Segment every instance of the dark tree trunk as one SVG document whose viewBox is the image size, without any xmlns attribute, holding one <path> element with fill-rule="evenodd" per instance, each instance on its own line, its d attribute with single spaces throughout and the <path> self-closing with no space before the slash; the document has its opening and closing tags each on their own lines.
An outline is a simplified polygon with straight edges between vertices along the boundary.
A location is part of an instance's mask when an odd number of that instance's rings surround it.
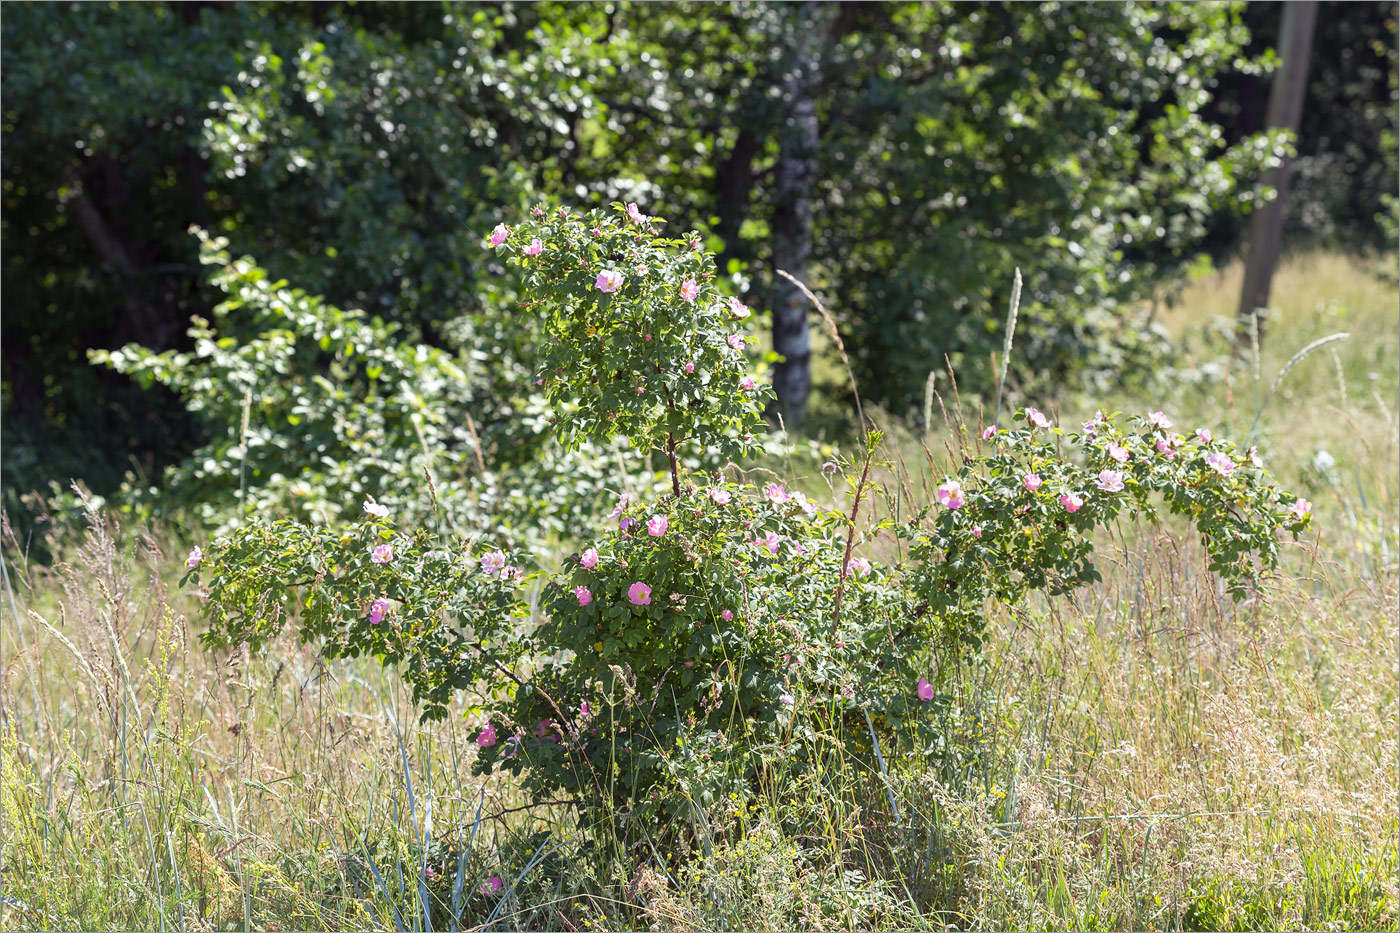
<svg viewBox="0 0 1400 933">
<path fill-rule="evenodd" d="M 123 280 L 123 309 L 114 329 L 113 344 L 117 346 L 130 342 L 136 342 L 155 350 L 161 350 L 168 346 L 176 328 L 174 322 L 165 319 L 146 293 L 146 284 L 142 269 L 121 237 L 109 224 L 85 189 L 76 168 L 64 172 L 65 181 L 72 191 L 66 204 L 96 252 Z"/>
<path fill-rule="evenodd" d="M 717 170 L 714 183 L 715 209 L 719 219 L 714 231 L 724 242 L 723 251 L 718 258 L 720 271 L 724 272 L 730 259 L 739 257 L 739 231 L 748 214 L 750 201 L 755 183 L 753 163 L 763 144 L 763 138 L 749 126 L 740 128 L 733 146 L 725 160 Z"/>
<path fill-rule="evenodd" d="M 775 199 L 773 215 L 773 266 L 805 282 L 811 246 L 813 194 L 818 170 L 818 125 L 815 96 L 820 80 L 820 46 L 825 31 L 818 28 L 819 4 L 804 1 L 795 10 L 789 68 L 784 83 L 784 103 L 788 109 L 775 170 Z M 773 347 L 784 359 L 776 366 L 774 383 L 780 413 L 788 428 L 800 426 L 804 419 L 810 385 L 809 304 L 802 292 L 786 280 L 775 276 L 773 295 Z"/>
</svg>

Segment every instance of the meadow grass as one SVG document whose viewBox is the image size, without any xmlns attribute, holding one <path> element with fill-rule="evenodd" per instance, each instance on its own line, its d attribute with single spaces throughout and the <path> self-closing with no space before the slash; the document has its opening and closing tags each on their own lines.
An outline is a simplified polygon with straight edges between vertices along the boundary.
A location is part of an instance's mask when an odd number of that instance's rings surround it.
<svg viewBox="0 0 1400 933">
<path fill-rule="evenodd" d="M 200 594 L 179 584 L 183 545 L 98 514 L 58 544 L 59 563 L 38 567 L 7 531 L 0 787 L 1 929 L 910 929 L 1395 929 L 1397 921 L 1397 423 L 1397 291 L 1359 259 L 1323 253 L 1293 257 L 1280 272 L 1259 358 L 1230 358 L 1238 268 L 1194 282 L 1160 318 L 1183 349 L 1166 388 L 1112 402 L 1125 410 L 1166 409 L 1186 431 L 1201 426 L 1242 439 L 1273 380 L 1299 348 L 1338 330 L 1351 335 L 1298 361 L 1260 416 L 1257 444 L 1278 479 L 1316 502 L 1315 537 L 1287 546 L 1282 575 L 1268 596 L 1234 604 L 1205 572 L 1200 546 L 1180 529 L 1117 528 L 1099 543 L 1104 582 L 1066 599 L 989 610 L 987 642 L 978 661 L 944 673 L 957 702 L 940 723 L 952 754 L 929 760 L 854 761 L 834 750 L 826 779 L 713 812 L 693 852 L 619 853 L 609 849 L 607 827 L 583 825 L 565 805 L 532 806 L 509 781 L 471 778 L 473 697 L 461 696 L 447 721 L 422 725 L 399 678 L 369 661 L 327 663 L 287 635 L 261 655 L 203 649 Z M 881 509 L 898 514 L 963 442 L 953 398 L 926 435 L 874 416 L 891 437 Z M 766 465 L 831 504 L 842 501 L 804 457 L 796 455 Z M 1090 415 L 1102 400 L 1063 397 L 1046 406 L 1066 421 Z M 896 556 L 887 538 L 868 537 L 863 550 Z M 502 879 L 500 894 L 481 891 L 490 877 Z"/>
</svg>

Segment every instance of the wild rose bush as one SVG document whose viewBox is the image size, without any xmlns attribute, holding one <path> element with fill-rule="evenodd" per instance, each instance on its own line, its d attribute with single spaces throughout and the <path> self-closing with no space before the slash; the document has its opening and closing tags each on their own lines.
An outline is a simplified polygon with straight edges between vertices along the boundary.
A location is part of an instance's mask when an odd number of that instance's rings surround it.
<svg viewBox="0 0 1400 933">
<path fill-rule="evenodd" d="M 1216 571 L 1238 597 L 1260 585 L 1278 560 L 1277 532 L 1306 530 L 1309 505 L 1275 488 L 1252 454 L 1202 432 L 1180 435 L 1162 412 L 1127 421 L 1101 416 L 1069 433 L 1031 407 L 1016 416 L 1025 426 L 983 434 L 984 446 L 939 484 L 935 501 L 893 530 L 909 549 L 892 567 L 849 552 L 856 529 L 845 513 L 824 510 L 775 482 L 758 490 L 699 475 L 683 484 L 679 445 L 741 453 L 751 442 L 764 392 L 744 370 L 742 308 L 713 289 L 713 259 L 692 240 L 664 241 L 636 207 L 615 205 L 611 214 L 537 210 L 533 222 L 491 231 L 490 247 L 515 256 L 526 271 L 527 311 L 545 316 L 549 364 L 539 377 L 553 405 L 553 427 L 570 444 L 621 436 L 668 453 L 672 492 L 650 501 L 619 502 L 607 532 L 589 539 L 545 580 L 528 616 L 519 598 L 522 558 L 470 539 L 437 542 L 424 532 L 400 534 L 377 504 L 365 503 L 371 519 L 339 535 L 290 523 L 251 524 L 211 549 L 211 643 L 264 643 L 295 614 L 303 640 L 320 639 L 331 658 L 369 653 L 402 669 L 427 717 L 442 717 L 454 690 L 476 688 L 487 702 L 477 726 L 478 771 L 518 775 L 537 800 L 565 794 L 590 810 L 619 817 L 648 836 L 681 833 L 722 797 L 745 798 L 776 778 L 821 778 L 823 743 L 838 742 L 854 761 L 869 763 L 878 741 L 887 755 L 936 753 L 937 670 L 977 649 L 990 602 L 1018 603 L 1031 591 L 1060 593 L 1096 579 L 1091 532 L 1124 516 L 1158 519 L 1157 499 L 1193 520 Z"/>
<path fill-rule="evenodd" d="M 1162 412 L 1127 419 L 1126 432 L 1115 415 L 1098 414 L 1078 431 L 1065 431 L 1031 407 L 1014 415 L 1023 428 L 1001 431 L 988 427 L 981 439 L 991 450 L 971 459 L 938 487 L 937 500 L 900 531 L 910 542 L 909 586 L 919 600 L 918 615 L 934 621 L 923 634 L 952 643 L 979 644 L 983 606 L 989 599 L 1015 605 L 1033 590 L 1060 593 L 1101 578 L 1093 564 L 1092 531 L 1124 517 L 1158 521 L 1157 498 L 1173 513 L 1190 517 L 1203 541 L 1211 571 L 1221 576 L 1235 599 L 1243 598 L 1277 562 L 1279 530 L 1297 535 L 1306 529 L 1312 505 L 1277 488 L 1252 447 L 1242 452 L 1203 428 L 1189 434 L 1174 433 L 1172 420 Z"/>
<path fill-rule="evenodd" d="M 363 504 L 365 520 L 338 531 L 286 521 L 252 523 L 214 544 L 209 592 L 210 628 L 201 636 L 206 645 L 227 646 L 246 642 L 253 651 L 261 648 L 292 621 L 302 642 L 317 642 L 326 658 L 351 658 L 367 654 L 400 669 L 426 719 L 442 718 L 455 691 L 478 687 L 495 690 L 529 650 L 519 593 L 525 576 L 518 555 L 468 538 L 444 542 L 425 531 L 398 532 L 386 507 L 368 501 Z M 198 547 L 187 560 L 187 568 L 195 574 L 205 559 Z"/>
<path fill-rule="evenodd" d="M 702 251 L 698 232 L 681 239 L 665 239 L 657 231 L 663 221 L 642 215 L 635 205 L 615 205 L 611 211 L 594 210 L 585 215 L 536 209 L 534 219 L 511 229 L 502 223 L 489 236 L 492 246 L 522 267 L 525 311 L 542 316 L 547 343 L 539 380 L 555 410 L 553 426 L 565 445 L 626 435 L 639 447 L 664 451 L 674 465 L 676 448 L 687 443 L 723 457 L 738 457 L 754 446 L 768 392 L 747 373 L 744 352 L 751 309 L 716 290 L 713 256 Z"/>
<path fill-rule="evenodd" d="M 685 824 L 730 793 L 748 798 L 763 772 L 803 772 L 815 766 L 809 742 L 814 706 L 866 733 L 862 707 L 896 729 L 919 721 L 919 701 L 907 687 L 918 679 L 917 651 L 901 649 L 889 639 L 910 614 L 911 604 L 900 586 L 882 568 L 857 559 L 841 585 L 847 522 L 774 482 L 761 491 L 718 482 L 654 502 L 619 506 L 617 526 L 572 555 L 546 586 L 541 603 L 547 619 L 535 633 L 535 647 L 552 660 L 485 725 L 478 770 L 521 773 L 537 796 L 568 794 L 606 812 L 621 812 L 645 827 Z"/>
</svg>

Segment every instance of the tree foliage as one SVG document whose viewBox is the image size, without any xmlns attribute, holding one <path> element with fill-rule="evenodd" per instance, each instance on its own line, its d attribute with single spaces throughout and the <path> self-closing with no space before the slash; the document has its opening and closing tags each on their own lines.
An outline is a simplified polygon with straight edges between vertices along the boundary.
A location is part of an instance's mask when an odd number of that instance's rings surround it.
<svg viewBox="0 0 1400 933">
<path fill-rule="evenodd" d="M 1011 385 L 1025 394 L 1051 382 L 1107 385 L 1148 358 L 1159 341 L 1133 309 L 1168 285 L 1253 196 L 1254 176 L 1280 152 L 1283 140 L 1258 136 L 1244 94 L 1269 57 L 1245 25 L 1268 26 L 1242 4 L 876 3 L 808 7 L 773 3 L 547 4 L 12 4 L 4 21 L 4 227 L 6 479 L 11 489 L 57 467 L 111 490 L 133 456 L 147 477 L 202 444 L 199 424 L 159 395 L 86 365 L 86 351 L 139 343 L 154 351 L 191 348 L 187 322 L 222 300 L 202 279 L 193 223 L 335 307 L 360 307 L 399 327 L 403 340 L 474 357 L 499 411 L 525 407 L 538 369 L 538 320 L 516 313 L 521 279 L 478 244 L 499 219 L 545 197 L 584 211 L 619 200 L 699 231 L 736 297 L 762 312 L 774 300 L 773 243 L 806 260 L 811 283 L 833 300 L 864 393 L 902 415 L 914 409 L 928 375 L 951 360 L 967 393 L 987 387 L 1001 328 L 999 287 L 1019 265 L 1027 284 Z M 1379 76 L 1394 74 L 1394 58 L 1374 49 L 1376 5 L 1331 8 L 1335 41 L 1354 52 L 1329 85 L 1337 99 L 1369 99 L 1365 131 L 1332 124 L 1350 111 L 1337 103 L 1312 108 L 1305 147 L 1341 145 L 1347 165 L 1363 165 L 1394 105 Z M 815 173 L 795 172 L 789 124 L 796 88 L 817 118 Z M 1375 215 L 1380 196 L 1370 168 L 1364 182 L 1346 188 L 1347 217 Z M 810 209 L 810 245 L 787 229 Z"/>
</svg>

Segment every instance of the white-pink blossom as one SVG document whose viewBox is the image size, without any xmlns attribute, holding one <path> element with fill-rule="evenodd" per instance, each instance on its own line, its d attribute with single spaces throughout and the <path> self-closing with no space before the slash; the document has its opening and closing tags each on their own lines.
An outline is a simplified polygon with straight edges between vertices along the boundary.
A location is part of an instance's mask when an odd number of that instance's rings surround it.
<svg viewBox="0 0 1400 933">
<path fill-rule="evenodd" d="M 1097 486 L 1100 490 L 1112 492 L 1121 491 L 1124 487 L 1124 482 L 1122 473 L 1115 470 L 1102 470 L 1098 476 Z"/>
<path fill-rule="evenodd" d="M 1232 458 L 1227 454 L 1222 452 L 1217 452 L 1208 455 L 1205 459 L 1208 466 L 1222 476 L 1228 475 L 1235 470 L 1236 465 Z"/>
<path fill-rule="evenodd" d="M 506 557 L 503 552 L 499 550 L 495 550 L 483 556 L 480 560 L 480 564 L 481 570 L 489 575 L 495 575 L 504 569 L 506 565 Z"/>
<path fill-rule="evenodd" d="M 1051 422 L 1049 418 L 1037 409 L 1033 407 L 1027 407 L 1025 411 L 1028 422 L 1036 428 L 1047 429 L 1051 427 Z"/>
<path fill-rule="evenodd" d="M 937 487 L 936 495 L 940 504 L 951 510 L 955 510 L 961 507 L 964 503 L 963 491 L 960 482 L 953 479 Z"/>
<path fill-rule="evenodd" d="M 600 272 L 595 281 L 595 288 L 605 293 L 615 293 L 622 287 L 623 281 L 623 277 L 621 273 L 612 269 L 608 269 Z"/>
</svg>

